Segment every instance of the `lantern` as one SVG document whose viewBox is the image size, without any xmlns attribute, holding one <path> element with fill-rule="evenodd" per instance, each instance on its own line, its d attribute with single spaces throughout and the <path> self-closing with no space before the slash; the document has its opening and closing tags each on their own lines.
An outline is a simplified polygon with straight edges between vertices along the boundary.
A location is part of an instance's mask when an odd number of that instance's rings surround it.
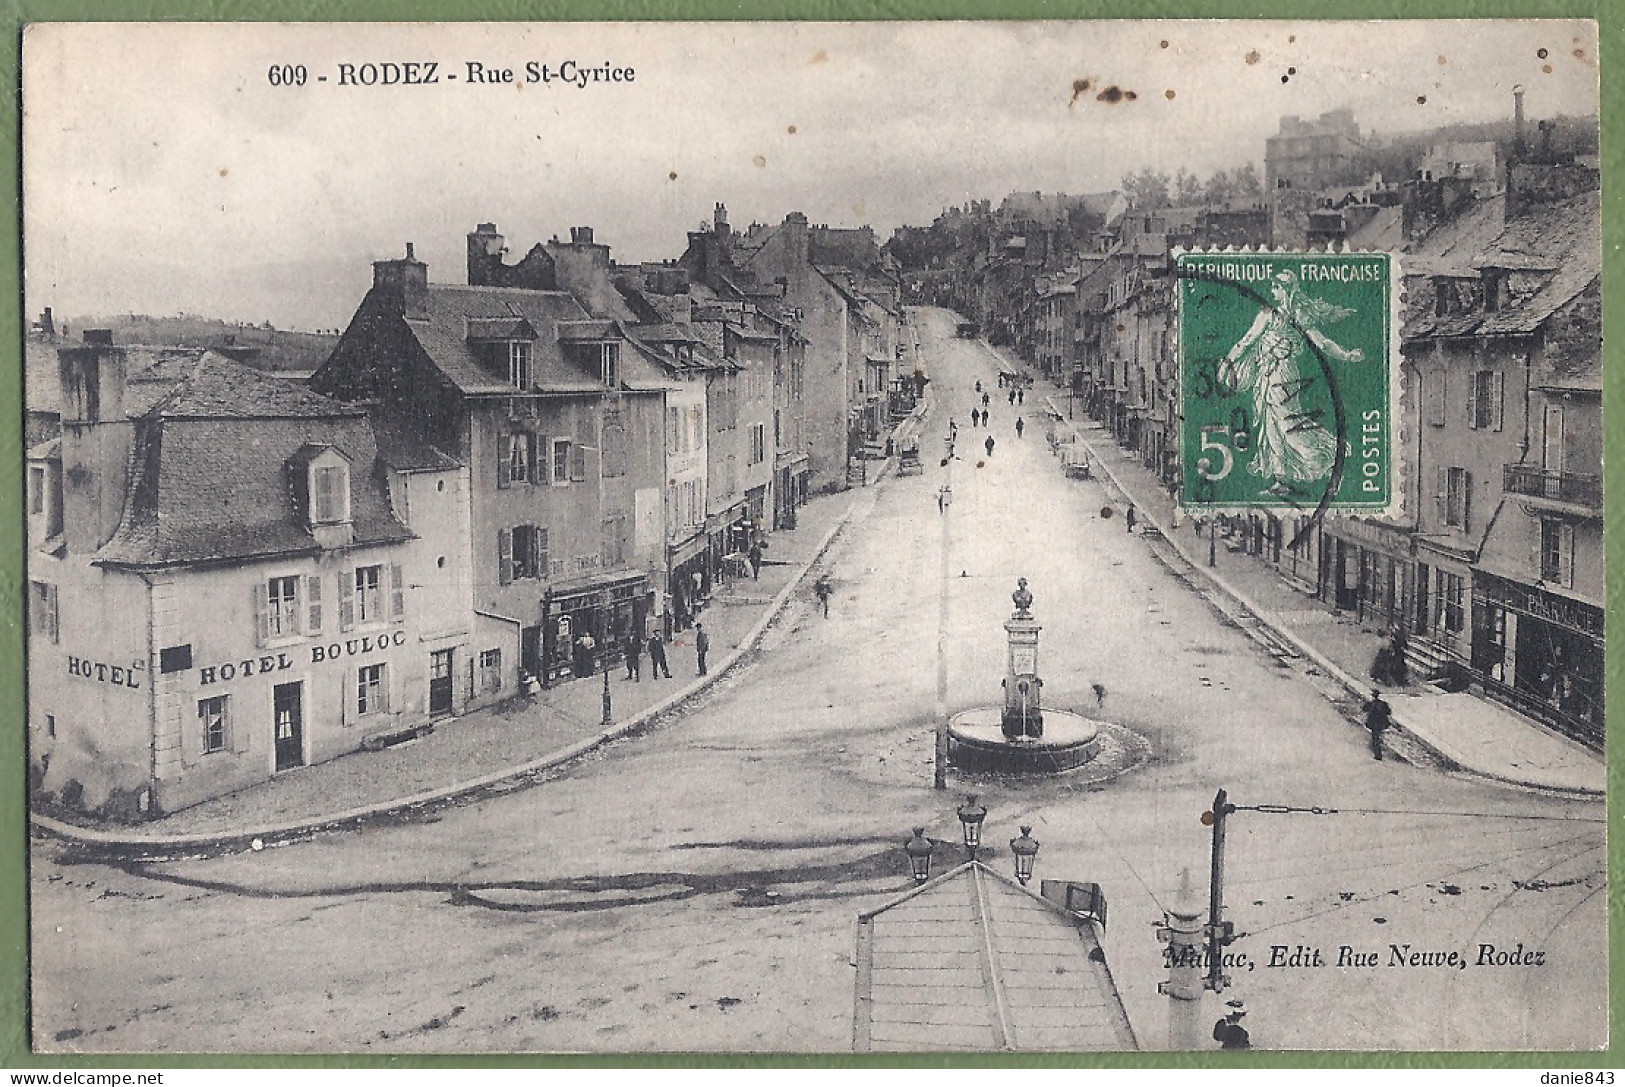
<svg viewBox="0 0 1625 1087">
<path fill-rule="evenodd" d="M 1039 843 L 1031 837 L 1031 826 L 1021 826 L 1021 837 L 1011 840 L 1010 846 L 1015 857 L 1015 876 L 1024 887 L 1031 878 L 1036 856 L 1039 850 Z"/>
</svg>

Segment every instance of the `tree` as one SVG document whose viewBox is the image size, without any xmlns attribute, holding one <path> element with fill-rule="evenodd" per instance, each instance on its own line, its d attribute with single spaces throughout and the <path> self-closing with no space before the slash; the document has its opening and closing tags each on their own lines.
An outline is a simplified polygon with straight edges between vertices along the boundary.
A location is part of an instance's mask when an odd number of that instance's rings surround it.
<svg viewBox="0 0 1625 1087">
<path fill-rule="evenodd" d="M 1190 205 L 1202 202 L 1204 195 L 1204 187 L 1198 178 L 1182 166 L 1176 174 L 1174 181 L 1174 200 L 1177 205 Z"/>
<path fill-rule="evenodd" d="M 1235 183 L 1229 171 L 1222 169 L 1218 169 L 1210 176 L 1204 187 L 1204 196 L 1209 203 L 1216 204 L 1222 204 L 1230 200 L 1235 193 Z"/>
<path fill-rule="evenodd" d="M 1253 162 L 1249 162 L 1233 172 L 1232 177 L 1234 188 L 1234 194 L 1238 196 L 1256 197 L 1262 195 L 1262 185 Z"/>
<path fill-rule="evenodd" d="M 1170 178 L 1166 172 L 1153 171 L 1147 166 L 1134 174 L 1125 175 L 1122 180 L 1122 186 L 1132 207 L 1141 210 L 1153 209 L 1165 206 L 1170 202 Z"/>
</svg>

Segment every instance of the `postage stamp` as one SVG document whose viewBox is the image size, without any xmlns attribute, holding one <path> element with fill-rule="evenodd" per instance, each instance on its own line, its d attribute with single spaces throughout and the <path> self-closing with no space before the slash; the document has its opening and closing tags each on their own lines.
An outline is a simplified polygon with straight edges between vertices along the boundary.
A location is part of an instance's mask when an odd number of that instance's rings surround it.
<svg viewBox="0 0 1625 1087">
<path fill-rule="evenodd" d="M 1389 253 L 1221 252 L 1185 252 L 1176 256 L 1178 357 L 1183 422 L 1180 445 L 1184 508 L 1202 513 L 1255 509 L 1356 512 L 1376 516 L 1392 513 L 1401 492 L 1396 483 L 1393 334 L 1396 300 L 1392 259 Z"/>
</svg>

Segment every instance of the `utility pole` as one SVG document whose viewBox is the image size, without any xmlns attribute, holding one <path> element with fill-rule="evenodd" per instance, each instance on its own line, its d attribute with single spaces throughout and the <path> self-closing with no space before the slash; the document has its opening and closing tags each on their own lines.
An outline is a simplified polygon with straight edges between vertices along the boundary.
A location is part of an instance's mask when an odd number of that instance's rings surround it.
<svg viewBox="0 0 1625 1087">
<path fill-rule="evenodd" d="M 947 440 L 946 455 L 943 462 L 945 470 L 944 483 L 938 495 L 941 524 L 939 614 L 937 642 L 936 728 L 935 740 L 934 789 L 943 790 L 947 787 L 946 773 L 949 753 L 948 682 L 947 650 L 949 629 L 950 559 L 951 542 L 950 513 L 953 498 L 952 487 L 952 465 L 955 458 L 954 443 L 951 435 Z"/>
<path fill-rule="evenodd" d="M 1202 823 L 1212 828 L 1209 913 L 1209 922 L 1207 932 L 1208 956 L 1208 974 L 1205 986 L 1216 993 L 1221 992 L 1230 982 L 1223 972 L 1222 950 L 1231 940 L 1232 925 L 1222 920 L 1223 903 L 1224 856 L 1226 817 L 1238 809 L 1227 802 L 1227 792 L 1221 788 L 1216 794 L 1211 811 L 1202 814 Z"/>
<path fill-rule="evenodd" d="M 1192 886 L 1190 872 L 1187 867 L 1181 874 L 1181 884 L 1176 900 L 1168 907 L 1166 923 L 1159 930 L 1159 939 L 1166 944 L 1168 979 L 1159 984 L 1159 991 L 1170 998 L 1168 1033 L 1168 1049 L 1185 1052 L 1204 1048 L 1200 1023 L 1204 985 L 1200 966 L 1202 937 L 1201 908 Z"/>
</svg>

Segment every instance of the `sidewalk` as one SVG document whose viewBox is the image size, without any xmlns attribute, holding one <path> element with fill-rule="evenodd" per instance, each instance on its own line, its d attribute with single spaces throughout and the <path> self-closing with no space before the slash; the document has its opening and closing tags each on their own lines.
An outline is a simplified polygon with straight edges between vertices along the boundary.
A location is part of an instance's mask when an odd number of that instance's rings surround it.
<svg viewBox="0 0 1625 1087">
<path fill-rule="evenodd" d="M 1300 655 L 1307 658 L 1362 701 L 1373 687 L 1366 673 L 1385 635 L 1334 611 L 1258 557 L 1230 551 L 1221 537 L 1214 568 L 1207 567 L 1208 539 L 1195 534 L 1194 522 L 1187 518 L 1179 529 L 1174 529 L 1174 503 L 1162 481 L 1091 418 L 1066 420 L 1066 393 L 1036 373 L 1034 393 L 1059 420 L 1056 433 L 1070 432 L 1089 449 L 1098 477 L 1134 505 L 1143 531 L 1158 534 L 1188 563 Z M 1597 797 L 1605 795 L 1606 763 L 1603 757 L 1487 699 L 1470 694 L 1449 694 L 1415 683 L 1407 688 L 1385 691 L 1396 725 L 1435 753 L 1467 771 L 1494 780 Z M 994 349 L 1010 368 L 1032 374 L 1031 368 Z"/>
<path fill-rule="evenodd" d="M 856 488 L 812 499 L 797 511 L 797 528 L 772 533 L 759 579 L 739 580 L 717 591 L 700 616 L 712 638 L 708 676 L 697 676 L 692 630 L 679 634 L 667 648 L 673 679 L 652 678 L 645 655 L 641 681 L 626 680 L 624 665 L 611 670 L 612 727 L 603 726 L 602 678 L 582 679 L 441 722 L 424 738 L 374 752 L 360 751 L 296 770 L 135 827 L 92 827 L 31 813 L 31 824 L 60 837 L 100 846 L 151 847 L 201 846 L 286 835 L 455 796 L 543 770 L 576 757 L 631 730 L 707 688 L 745 654 L 792 597 L 850 519 L 873 503 L 868 491 Z M 870 488 L 886 475 L 890 460 L 874 464 Z"/>
</svg>

